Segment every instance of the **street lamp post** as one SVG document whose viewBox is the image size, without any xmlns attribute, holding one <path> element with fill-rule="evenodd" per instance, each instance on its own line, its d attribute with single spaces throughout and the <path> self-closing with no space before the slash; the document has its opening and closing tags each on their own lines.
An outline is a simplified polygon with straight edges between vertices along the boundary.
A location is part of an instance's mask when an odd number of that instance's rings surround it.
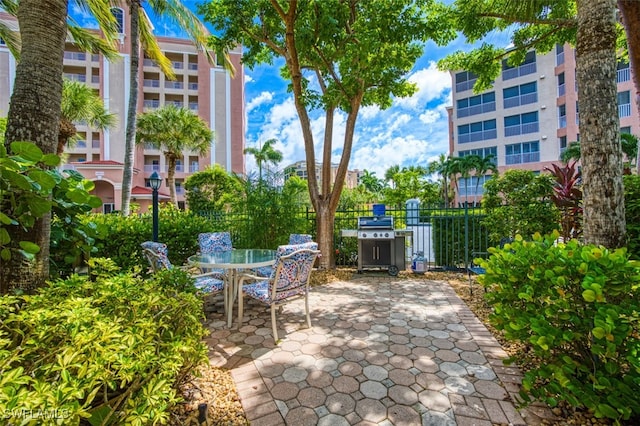
<svg viewBox="0 0 640 426">
<path fill-rule="evenodd" d="M 152 201 L 153 217 L 153 236 L 152 241 L 157 242 L 158 240 L 158 229 L 159 217 L 158 212 L 159 208 L 158 193 L 162 181 L 157 172 L 154 171 L 149 179 L 150 186 L 152 189 Z"/>
</svg>

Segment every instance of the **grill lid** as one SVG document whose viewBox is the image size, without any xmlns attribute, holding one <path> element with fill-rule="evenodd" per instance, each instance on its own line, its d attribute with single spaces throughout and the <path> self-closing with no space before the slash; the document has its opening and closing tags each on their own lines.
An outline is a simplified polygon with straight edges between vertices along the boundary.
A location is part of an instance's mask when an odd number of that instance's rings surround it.
<svg viewBox="0 0 640 426">
<path fill-rule="evenodd" d="M 393 229 L 393 216 L 372 216 L 370 217 L 362 217 L 358 218 L 358 229 Z"/>
</svg>

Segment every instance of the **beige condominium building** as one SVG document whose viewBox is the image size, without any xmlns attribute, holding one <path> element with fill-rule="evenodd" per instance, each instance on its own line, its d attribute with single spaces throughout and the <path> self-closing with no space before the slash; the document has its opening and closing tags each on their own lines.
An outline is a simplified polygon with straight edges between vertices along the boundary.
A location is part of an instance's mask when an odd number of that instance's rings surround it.
<svg viewBox="0 0 640 426">
<path fill-rule="evenodd" d="M 512 67 L 503 62 L 502 71 L 491 89 L 476 94 L 472 89 L 477 77 L 473 73 L 465 71 L 452 71 L 452 92 L 453 106 L 448 108 L 449 116 L 449 147 L 452 158 L 473 154 L 483 157 L 494 154 L 499 171 L 518 168 L 540 172 L 554 163 L 559 163 L 560 154 L 572 141 L 579 141 L 579 115 L 576 73 L 575 51 L 570 45 L 558 46 L 546 55 L 530 51 L 521 65 Z M 634 89 L 628 63 L 619 63 L 617 72 L 618 94 L 618 109 L 621 131 L 640 136 L 640 122 L 638 110 L 633 98 Z M 458 202 L 474 202 L 480 200 L 487 175 L 459 180 Z"/>
<path fill-rule="evenodd" d="M 302 179 L 308 180 L 307 167 L 307 161 L 299 161 L 285 167 L 284 172 L 284 178 L 286 180 L 293 176 L 297 176 Z M 348 170 L 345 179 L 344 187 L 352 189 L 358 186 L 360 177 L 362 172 L 356 169 L 357 170 Z M 338 167 L 338 163 L 331 163 L 331 177 L 330 182 L 333 186 L 337 173 Z M 320 184 L 322 177 L 322 164 L 318 162 L 315 166 L 316 179 Z"/>
<path fill-rule="evenodd" d="M 234 77 L 221 66 L 221 58 L 216 58 L 216 64 L 210 64 L 204 55 L 188 39 L 157 37 L 161 49 L 172 62 L 176 78 L 170 81 L 152 60 L 140 55 L 138 103 L 138 113 L 152 110 L 169 104 L 190 109 L 198 114 L 215 133 L 209 152 L 203 156 L 190 152 L 184 152 L 184 156 L 178 163 L 175 177 L 179 205 L 184 206 L 184 182 L 191 174 L 217 163 L 229 171 L 245 174 L 245 164 L 243 151 L 245 147 L 244 71 L 240 62 L 241 48 L 230 53 L 231 60 L 235 67 Z M 85 123 L 75 123 L 80 141 L 75 146 L 65 148 L 66 155 L 64 168 L 76 170 L 96 185 L 95 193 L 103 199 L 103 212 L 119 210 L 121 206 L 126 120 L 130 85 L 129 78 L 131 66 L 129 10 L 125 7 L 112 9 L 121 30 L 118 60 L 108 61 L 101 55 L 86 53 L 77 48 L 71 41 L 66 43 L 64 55 L 64 75 L 67 79 L 83 82 L 96 91 L 103 100 L 108 111 L 117 115 L 117 124 L 106 132 L 93 129 Z M 149 177 L 155 170 L 163 180 L 160 190 L 160 200 L 168 199 L 167 174 L 167 163 L 162 151 L 138 145 L 135 149 L 131 202 L 140 205 L 142 212 L 147 209 L 151 201 Z M 4 43 L 0 40 L 0 116 L 7 116 L 15 74 L 16 62 Z M 4 13 L 0 13 L 0 20 L 17 29 L 16 19 Z"/>
</svg>

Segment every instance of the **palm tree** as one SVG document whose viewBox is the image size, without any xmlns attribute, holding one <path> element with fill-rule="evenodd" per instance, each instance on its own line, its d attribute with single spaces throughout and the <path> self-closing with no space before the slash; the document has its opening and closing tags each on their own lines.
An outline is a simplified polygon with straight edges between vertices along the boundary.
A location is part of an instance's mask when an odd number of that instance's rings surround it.
<svg viewBox="0 0 640 426">
<path fill-rule="evenodd" d="M 93 128 L 103 130 L 113 126 L 116 122 L 116 115 L 109 113 L 105 108 L 102 100 L 93 89 L 80 82 L 64 80 L 61 104 L 61 110 L 60 131 L 58 137 L 57 155 L 61 155 L 64 151 L 64 147 L 74 140 L 77 132 L 74 122 L 85 121 Z"/>
<path fill-rule="evenodd" d="M 476 185 L 474 193 L 477 195 L 478 191 L 478 187 L 480 182 L 480 178 L 485 176 L 487 172 L 491 171 L 494 176 L 498 173 L 498 169 L 495 163 L 496 157 L 493 153 L 483 157 L 479 157 L 475 162 L 474 167 L 474 174 L 476 178 Z"/>
<path fill-rule="evenodd" d="M 429 164 L 427 169 L 429 173 L 436 173 L 440 175 L 442 179 L 442 189 L 445 209 L 449 206 L 449 190 L 448 179 L 450 175 L 449 169 L 451 164 L 451 158 L 441 153 L 437 160 L 430 163 Z"/>
<path fill-rule="evenodd" d="M 568 164 L 571 160 L 580 161 L 580 142 L 576 141 L 571 141 L 567 147 L 560 155 L 560 159 L 563 163 Z"/>
<path fill-rule="evenodd" d="M 269 139 L 263 144 L 261 148 L 249 147 L 244 149 L 244 154 L 249 154 L 254 156 L 259 172 L 259 180 L 262 181 L 262 168 L 263 164 L 271 163 L 274 165 L 278 164 L 283 159 L 283 155 L 281 151 L 275 149 L 273 146 L 277 141 L 276 139 Z"/>
<path fill-rule="evenodd" d="M 140 114 L 137 121 L 136 144 L 149 144 L 158 149 L 162 150 L 167 160 L 168 168 L 168 173 L 167 177 L 171 201 L 177 205 L 177 200 L 175 186 L 175 175 L 177 160 L 184 158 L 183 150 L 191 150 L 201 155 L 205 154 L 210 148 L 214 134 L 200 117 L 187 109 L 169 105 L 151 112 Z"/>
<path fill-rule="evenodd" d="M 395 181 L 395 177 L 400 171 L 401 170 L 399 165 L 394 165 L 387 169 L 384 176 L 386 182 L 391 182 L 391 188 L 395 188 L 396 184 Z"/>
<path fill-rule="evenodd" d="M 122 190 L 122 202 L 121 211 L 124 216 L 128 216 L 130 211 L 131 190 L 133 174 L 134 152 L 133 148 L 135 138 L 138 100 L 140 45 L 144 47 L 145 53 L 156 63 L 169 79 L 174 77 L 171 62 L 161 51 L 153 34 L 151 24 L 146 17 L 146 13 L 142 6 L 145 0 L 127 0 L 129 8 L 131 52 L 130 57 L 130 87 L 125 136 L 125 145 Z M 151 0 L 146 3 L 157 16 L 163 16 L 171 18 L 185 31 L 198 50 L 204 52 L 209 62 L 215 65 L 215 58 L 207 47 L 208 31 L 200 19 L 179 0 Z M 226 69 L 232 73 L 234 67 L 230 62 L 228 55 L 224 53 L 224 64 Z"/>
<path fill-rule="evenodd" d="M 365 169 L 359 179 L 361 185 L 367 190 L 371 193 L 377 195 L 382 191 L 383 187 L 383 181 L 375 176 L 375 172 L 370 172 Z"/>
</svg>

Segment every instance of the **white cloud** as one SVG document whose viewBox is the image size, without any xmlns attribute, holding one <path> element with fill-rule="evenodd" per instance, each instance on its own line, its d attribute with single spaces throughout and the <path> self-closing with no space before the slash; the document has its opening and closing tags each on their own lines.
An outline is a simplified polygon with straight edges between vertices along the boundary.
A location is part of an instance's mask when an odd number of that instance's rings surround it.
<svg viewBox="0 0 640 426">
<path fill-rule="evenodd" d="M 410 109 L 420 108 L 432 101 L 442 98 L 451 87 L 451 78 L 449 73 L 438 70 L 435 62 L 431 61 L 428 68 L 423 68 L 414 72 L 409 76 L 408 80 L 417 85 L 417 91 L 413 96 L 406 98 L 397 98 L 394 102 L 394 104 Z"/>
<path fill-rule="evenodd" d="M 244 76 L 245 85 L 247 83 L 253 83 L 255 81 L 250 75 L 246 74 Z"/>
<path fill-rule="evenodd" d="M 436 110 L 426 110 L 426 111 L 422 113 L 419 117 L 420 121 L 426 124 L 431 124 L 437 122 L 441 117 L 441 115 L 440 111 Z"/>
<path fill-rule="evenodd" d="M 256 108 L 266 103 L 272 102 L 273 97 L 273 93 L 271 92 L 263 91 L 256 97 L 250 100 L 246 105 L 245 110 L 247 114 L 251 112 L 254 108 Z"/>
</svg>

